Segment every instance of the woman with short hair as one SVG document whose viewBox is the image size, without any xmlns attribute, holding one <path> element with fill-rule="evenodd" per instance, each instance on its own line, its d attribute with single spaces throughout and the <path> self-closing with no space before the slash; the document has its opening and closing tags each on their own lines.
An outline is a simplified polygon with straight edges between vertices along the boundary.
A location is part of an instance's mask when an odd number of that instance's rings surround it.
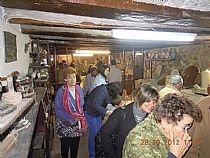
<svg viewBox="0 0 210 158">
<path fill-rule="evenodd" d="M 76 71 L 74 68 L 70 67 L 66 67 L 64 70 L 63 75 L 65 83 L 64 85 L 60 87 L 56 93 L 55 102 L 56 125 L 56 131 L 60 139 L 61 145 L 61 152 L 62 158 L 68 158 L 69 147 L 71 151 L 71 158 L 77 158 L 78 150 L 81 135 L 82 136 L 83 136 L 87 129 L 87 124 L 86 119 L 84 115 L 83 110 L 84 101 L 83 92 L 82 88 L 78 85 L 76 83 Z"/>
<path fill-rule="evenodd" d="M 123 158 L 152 158 L 156 157 L 161 158 L 179 158 L 183 157 L 186 152 L 189 148 L 191 144 L 191 138 L 188 132 L 192 125 L 194 120 L 200 122 L 202 119 L 202 114 L 200 108 L 187 98 L 176 94 L 167 94 L 163 99 L 159 106 L 154 110 L 154 113 L 150 114 L 142 123 L 137 125 L 133 130 L 131 130 L 126 139 L 123 150 Z"/>
<path fill-rule="evenodd" d="M 122 156 L 122 152 L 124 141 L 130 130 L 135 127 L 138 123 L 142 122 L 147 116 L 155 107 L 159 97 L 157 90 L 152 86 L 148 84 L 142 84 L 135 94 L 135 101 L 127 106 L 118 108 L 111 114 L 109 118 L 99 131 L 95 140 L 95 144 L 96 156 L 98 158 L 121 158 Z M 100 140 L 98 140 L 98 137 L 100 137 Z"/>
</svg>

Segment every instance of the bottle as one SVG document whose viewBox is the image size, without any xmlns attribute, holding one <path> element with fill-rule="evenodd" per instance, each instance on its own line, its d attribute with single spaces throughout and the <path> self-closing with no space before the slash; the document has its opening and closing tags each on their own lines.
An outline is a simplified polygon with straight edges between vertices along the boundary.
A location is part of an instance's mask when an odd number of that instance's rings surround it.
<svg viewBox="0 0 210 158">
<path fill-rule="evenodd" d="M 207 88 L 207 92 L 209 96 L 210 94 L 210 83 Z"/>
<path fill-rule="evenodd" d="M 2 93 L 2 84 L 0 80 L 0 99 L 1 101 Z"/>
<path fill-rule="evenodd" d="M 14 93 L 13 79 L 14 78 L 10 75 L 8 75 L 7 78 L 7 80 L 8 92 L 13 93 Z"/>
</svg>

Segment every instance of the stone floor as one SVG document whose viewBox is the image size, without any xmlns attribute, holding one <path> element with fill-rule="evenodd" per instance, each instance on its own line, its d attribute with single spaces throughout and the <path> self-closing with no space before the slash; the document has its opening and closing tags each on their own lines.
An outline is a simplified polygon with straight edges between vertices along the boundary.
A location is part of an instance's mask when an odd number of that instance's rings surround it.
<svg viewBox="0 0 210 158">
<path fill-rule="evenodd" d="M 88 133 L 86 133 L 84 137 L 81 138 L 80 143 L 78 154 L 78 158 L 88 158 L 88 144 L 87 146 L 88 138 Z M 52 142 L 51 158 L 61 158 L 60 149 L 60 142 L 56 134 L 55 132 L 54 136 L 54 138 Z M 70 153 L 69 151 L 69 156 L 70 154 Z M 55 131 L 55 129 L 53 130 Z M 70 158 L 70 156 L 69 157 Z"/>
</svg>

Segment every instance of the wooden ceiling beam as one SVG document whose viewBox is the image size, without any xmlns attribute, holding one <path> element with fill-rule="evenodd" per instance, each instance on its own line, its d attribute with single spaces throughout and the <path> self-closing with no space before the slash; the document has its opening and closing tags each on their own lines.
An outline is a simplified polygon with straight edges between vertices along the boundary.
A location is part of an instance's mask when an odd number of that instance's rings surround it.
<svg viewBox="0 0 210 158">
<path fill-rule="evenodd" d="M 103 25 L 105 24 L 95 24 L 91 22 L 81 23 L 78 24 L 74 23 L 69 24 L 69 23 L 52 22 L 50 21 L 39 20 L 24 18 L 12 18 L 7 21 L 15 24 L 26 25 L 42 26 L 57 27 L 71 28 L 88 29 L 106 30 L 117 29 L 115 28 L 121 29 L 125 29 L 144 30 L 150 30 L 167 31 L 186 32 L 203 33 L 210 33 L 210 21 L 209 19 L 208 26 L 209 28 L 200 27 L 184 26 L 169 25 L 159 24 L 141 24 L 141 26 L 133 24 L 133 26 L 124 24 L 123 25 L 117 24 Z M 200 20 L 199 23 L 205 23 L 202 21 Z M 206 24 L 207 22 L 207 21 L 205 22 Z"/>
<path fill-rule="evenodd" d="M 103 34 L 103 31 L 101 34 L 99 33 L 88 32 L 87 30 L 70 29 L 62 29 L 52 28 L 47 30 L 47 28 L 42 27 L 42 30 L 41 28 L 39 29 L 37 28 L 21 26 L 21 30 L 23 34 L 37 35 L 50 36 L 58 36 L 62 37 L 79 38 L 92 38 L 90 37 L 99 38 L 112 38 L 111 35 L 111 33 L 106 35 L 107 34 Z"/>
<path fill-rule="evenodd" d="M 205 32 L 210 33 L 210 19 L 198 19 L 192 18 L 184 19 L 180 18 L 170 17 L 155 15 L 152 16 L 148 15 L 124 15 L 125 18 L 123 20 L 113 19 L 100 18 L 81 16 L 70 15 L 53 13 L 49 13 L 38 11 L 33 11 L 17 9 L 5 8 L 5 14 L 8 16 L 5 16 L 5 20 L 15 24 L 28 25 L 42 26 L 59 27 L 74 28 L 89 29 L 106 30 L 110 30 L 114 28 L 134 29 L 147 30 L 166 31 L 189 32 Z"/>
<path fill-rule="evenodd" d="M 0 5 L 4 7 L 24 9 L 33 10 L 45 11 L 50 12 L 70 14 L 77 15 L 94 17 L 105 18 L 118 19 L 122 19 L 126 14 L 134 16 L 139 13 L 143 14 L 147 13 L 148 14 L 157 14 L 161 16 L 169 16 L 185 18 L 193 17 L 194 18 L 199 18 L 210 19 L 210 12 L 205 12 L 190 10 L 174 8 L 166 6 L 151 4 L 140 2 L 136 2 L 129 0 L 111 0 L 107 1 L 101 0 L 41 0 L 37 1 L 29 0 L 0 0 Z"/>
</svg>

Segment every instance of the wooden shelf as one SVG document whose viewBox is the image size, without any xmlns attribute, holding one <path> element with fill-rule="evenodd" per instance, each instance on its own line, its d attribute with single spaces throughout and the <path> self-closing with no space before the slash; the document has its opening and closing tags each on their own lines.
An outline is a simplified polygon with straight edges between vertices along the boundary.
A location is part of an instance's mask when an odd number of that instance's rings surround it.
<svg viewBox="0 0 210 158">
<path fill-rule="evenodd" d="M 18 105 L 17 103 L 17 108 L 16 110 L 12 112 L 7 115 L 4 116 L 0 118 L 0 134 L 2 134 L 16 121 L 19 117 L 27 108 L 29 106 L 32 104 L 35 98 L 33 97 L 31 98 L 23 98 L 21 102 Z"/>
<path fill-rule="evenodd" d="M 44 79 L 38 78 L 33 81 L 36 83 L 47 83 L 49 79 L 49 76 L 48 76 Z"/>
<path fill-rule="evenodd" d="M 29 68 L 50 68 L 50 66 L 48 65 L 43 66 L 39 65 L 29 65 Z"/>
<path fill-rule="evenodd" d="M 145 61 L 170 61 L 175 59 L 145 59 Z"/>
</svg>

